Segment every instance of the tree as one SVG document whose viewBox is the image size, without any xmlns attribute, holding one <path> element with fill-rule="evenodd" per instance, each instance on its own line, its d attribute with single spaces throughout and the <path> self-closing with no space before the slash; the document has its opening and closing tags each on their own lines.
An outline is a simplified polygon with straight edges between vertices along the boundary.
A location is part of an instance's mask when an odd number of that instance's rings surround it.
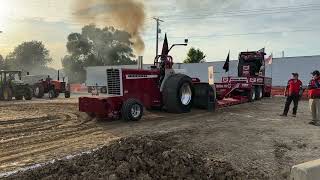
<svg viewBox="0 0 320 180">
<path fill-rule="evenodd" d="M 0 70 L 5 69 L 5 61 L 2 55 L 0 55 Z"/>
<path fill-rule="evenodd" d="M 188 51 L 186 60 L 184 60 L 184 63 L 200 63 L 205 62 L 205 58 L 206 56 L 200 49 L 196 49 L 192 47 L 192 49 L 191 47 L 189 51 Z"/>
<path fill-rule="evenodd" d="M 48 63 L 52 61 L 52 59 L 49 54 L 49 50 L 46 49 L 44 45 L 41 41 L 30 41 L 28 42 L 24 42 L 16 47 L 13 52 L 9 53 L 9 54 L 6 58 L 5 62 L 9 69 L 21 70 L 26 71 L 31 71 L 32 69 L 36 69 L 46 67 Z"/>
<path fill-rule="evenodd" d="M 132 36 L 127 32 L 118 30 L 112 27 L 99 28 L 94 25 L 88 25 L 83 27 L 81 33 L 73 33 L 69 34 L 67 43 L 66 48 L 67 46 L 68 55 L 63 58 L 62 63 L 64 70 L 69 78 L 70 82 L 83 82 L 85 78 L 85 67 L 92 66 L 120 65 L 136 64 L 136 61 L 132 60 L 135 57 L 133 53 L 133 44 L 130 40 Z"/>
</svg>

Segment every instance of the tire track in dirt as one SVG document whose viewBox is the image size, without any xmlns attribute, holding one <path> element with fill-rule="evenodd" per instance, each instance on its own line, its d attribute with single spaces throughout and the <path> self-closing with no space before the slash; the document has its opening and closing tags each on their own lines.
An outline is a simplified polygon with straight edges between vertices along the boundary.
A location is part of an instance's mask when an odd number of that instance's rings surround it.
<svg viewBox="0 0 320 180">
<path fill-rule="evenodd" d="M 29 132 L 24 133 L 20 136 L 14 138 L 2 140 L 0 150 L 4 150 L 2 149 L 9 150 L 6 148 L 14 146 L 14 148 L 15 149 L 20 146 L 30 145 L 39 143 L 43 142 L 47 142 L 59 139 L 76 134 L 81 135 L 83 131 L 88 130 L 86 129 L 94 128 L 94 124 L 90 126 L 90 125 L 86 124 L 81 126 L 79 122 L 72 123 L 70 124 L 61 122 L 57 124 L 49 126 L 41 127 L 44 131 L 39 131 L 39 127 L 32 129 L 35 130 L 30 132 L 30 129 L 25 129 L 29 131 Z M 67 119 L 69 119 L 71 115 L 66 115 Z M 60 128 L 48 129 L 54 127 L 55 126 Z M 28 133 L 31 135 L 26 135 L 26 133 Z M 67 124 L 69 125 L 64 125 Z"/>
<path fill-rule="evenodd" d="M 6 115 L 7 113 L 9 118 L 3 119 L 7 116 L 1 116 L 3 117 L 0 121 L 0 171 L 5 171 L 14 169 L 16 167 L 22 167 L 26 164 L 31 164 L 45 161 L 54 154 L 58 156 L 61 154 L 56 152 L 62 151 L 66 153 L 71 153 L 86 147 L 85 142 L 89 139 L 95 140 L 95 136 L 102 136 L 104 132 L 103 132 L 93 123 L 87 122 L 83 124 L 84 119 L 81 114 L 79 114 L 76 108 L 76 104 L 51 104 L 20 104 L 1 106 L 0 113 Z M 32 115 L 36 115 L 39 114 L 39 117 L 32 117 Z"/>
<path fill-rule="evenodd" d="M 0 112 L 10 115 L 10 120 L 0 119 L 0 173 L 31 165 L 38 163 L 42 163 L 52 159 L 64 157 L 71 154 L 78 153 L 95 148 L 108 142 L 113 139 L 133 134 L 138 134 L 146 132 L 158 131 L 157 126 L 165 127 L 160 124 L 163 124 L 169 127 L 169 123 L 178 123 L 186 119 L 192 118 L 199 119 L 209 114 L 205 112 L 200 113 L 179 115 L 171 114 L 169 120 L 166 112 L 151 113 L 147 112 L 142 121 L 138 123 L 133 122 L 115 121 L 108 122 L 98 120 L 88 121 L 84 115 L 78 112 L 76 104 L 47 104 L 20 104 L 12 106 L 5 106 Z M 31 114 L 42 115 L 42 117 L 33 118 Z M 16 120 L 13 114 L 20 110 L 21 114 L 17 114 Z M 153 128 L 145 130 L 146 126 Z M 22 118 L 25 113 L 27 118 Z"/>
<path fill-rule="evenodd" d="M 44 141 L 40 143 L 28 144 L 28 146 L 23 148 L 19 148 L 15 150 L 9 152 L 1 153 L 0 156 L 0 164 L 10 161 L 16 160 L 18 158 L 34 154 L 39 154 L 43 152 L 48 151 L 52 149 L 57 149 L 55 148 L 60 147 L 63 145 L 68 145 L 68 146 L 72 143 L 78 142 L 82 140 L 77 140 L 77 138 L 87 135 L 89 135 L 96 132 L 96 129 L 89 129 L 89 130 L 71 134 L 72 135 L 66 135 L 62 137 L 62 136 L 52 139 L 49 141 Z M 66 142 L 69 144 L 64 144 L 64 142 Z"/>
<path fill-rule="evenodd" d="M 59 118 L 47 120 L 46 120 L 45 117 L 41 118 L 42 122 L 33 122 L 29 124 L 17 123 L 19 124 L 12 124 L 4 126 L 3 125 L 0 129 L 1 133 L 0 134 L 2 137 L 8 137 L 4 135 L 7 135 L 12 136 L 21 134 L 25 135 L 25 133 L 30 133 L 33 131 L 40 131 L 49 130 L 50 128 L 62 125 L 63 122 L 59 122 L 63 120 Z"/>
</svg>

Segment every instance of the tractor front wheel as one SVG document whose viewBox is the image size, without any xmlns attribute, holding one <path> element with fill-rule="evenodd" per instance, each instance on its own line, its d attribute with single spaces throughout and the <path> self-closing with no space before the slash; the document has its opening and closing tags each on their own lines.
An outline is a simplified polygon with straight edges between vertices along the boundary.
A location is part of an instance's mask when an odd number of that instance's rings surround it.
<svg viewBox="0 0 320 180">
<path fill-rule="evenodd" d="M 43 98 L 44 94 L 44 86 L 41 84 L 37 84 L 34 86 L 33 93 L 36 98 Z"/>
<path fill-rule="evenodd" d="M 164 85 L 163 92 L 162 91 L 163 97 L 163 102 L 165 107 L 168 112 L 175 113 L 185 113 L 190 111 L 192 106 L 194 94 L 194 92 L 192 84 L 192 79 L 189 77 L 185 75 L 181 74 L 174 74 L 167 79 Z"/>
<path fill-rule="evenodd" d="M 127 99 L 123 104 L 121 110 L 121 115 L 124 120 L 129 121 L 138 121 L 142 118 L 143 112 L 143 106 L 138 100 L 134 99 Z"/>
<path fill-rule="evenodd" d="M 13 95 L 11 88 L 7 87 L 5 87 L 3 91 L 3 99 L 6 101 L 11 101 L 12 99 L 12 93 Z"/>
<path fill-rule="evenodd" d="M 32 88 L 27 88 L 24 96 L 25 100 L 31 100 L 32 98 L 33 92 Z"/>
<path fill-rule="evenodd" d="M 247 93 L 248 101 L 251 102 L 255 101 L 256 97 L 256 91 L 254 87 L 249 91 Z"/>
<path fill-rule="evenodd" d="M 66 91 L 65 94 L 65 98 L 70 98 L 70 91 Z"/>
<path fill-rule="evenodd" d="M 263 91 L 262 86 L 256 86 L 255 88 L 255 92 L 256 96 L 255 99 L 257 100 L 261 100 L 263 97 Z"/>
</svg>

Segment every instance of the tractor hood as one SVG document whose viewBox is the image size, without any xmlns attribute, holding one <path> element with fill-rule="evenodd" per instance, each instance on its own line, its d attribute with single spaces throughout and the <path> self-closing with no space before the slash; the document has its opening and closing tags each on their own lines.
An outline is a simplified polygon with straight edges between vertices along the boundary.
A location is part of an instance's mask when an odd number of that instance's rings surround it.
<svg viewBox="0 0 320 180">
<path fill-rule="evenodd" d="M 12 82 L 17 85 L 25 85 L 25 83 L 21 80 L 13 80 Z"/>
</svg>

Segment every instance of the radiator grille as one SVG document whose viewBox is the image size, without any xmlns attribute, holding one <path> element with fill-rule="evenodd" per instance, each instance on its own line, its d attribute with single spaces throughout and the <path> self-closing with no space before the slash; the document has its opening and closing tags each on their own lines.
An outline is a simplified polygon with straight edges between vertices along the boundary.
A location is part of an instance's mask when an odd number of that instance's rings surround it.
<svg viewBox="0 0 320 180">
<path fill-rule="evenodd" d="M 118 69 L 107 69 L 107 90 L 109 95 L 121 95 L 121 89 L 120 70 Z"/>
</svg>

